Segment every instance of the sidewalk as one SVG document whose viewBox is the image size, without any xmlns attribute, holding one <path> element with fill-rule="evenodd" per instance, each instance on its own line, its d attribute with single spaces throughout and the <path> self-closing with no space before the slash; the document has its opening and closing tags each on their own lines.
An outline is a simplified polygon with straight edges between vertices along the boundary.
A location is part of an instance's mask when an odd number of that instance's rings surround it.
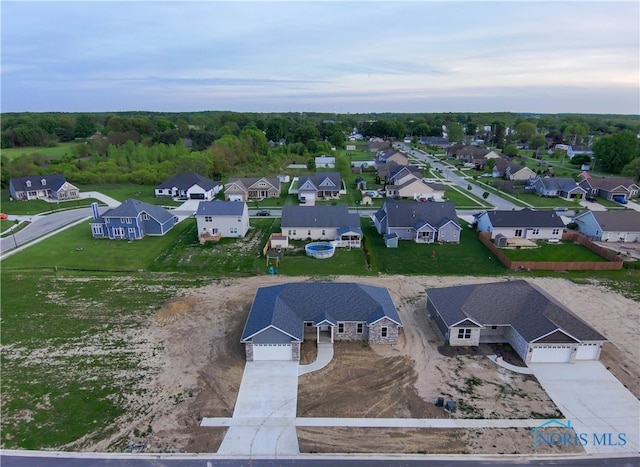
<svg viewBox="0 0 640 467">
<path fill-rule="evenodd" d="M 330 363 L 333 358 L 334 354 L 333 343 L 319 343 L 318 348 L 316 360 L 310 364 L 304 365 L 299 365 L 299 376 L 319 370 L 325 367 Z"/>
</svg>

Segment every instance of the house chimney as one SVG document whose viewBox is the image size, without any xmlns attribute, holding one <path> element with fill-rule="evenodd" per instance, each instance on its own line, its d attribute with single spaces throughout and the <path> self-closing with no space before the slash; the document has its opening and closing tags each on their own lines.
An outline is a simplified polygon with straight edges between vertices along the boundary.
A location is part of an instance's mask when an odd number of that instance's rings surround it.
<svg viewBox="0 0 640 467">
<path fill-rule="evenodd" d="M 91 202 L 91 207 L 94 221 L 95 220 L 97 220 L 100 216 L 98 209 L 98 204 L 97 202 L 93 202 L 92 204 Z"/>
</svg>

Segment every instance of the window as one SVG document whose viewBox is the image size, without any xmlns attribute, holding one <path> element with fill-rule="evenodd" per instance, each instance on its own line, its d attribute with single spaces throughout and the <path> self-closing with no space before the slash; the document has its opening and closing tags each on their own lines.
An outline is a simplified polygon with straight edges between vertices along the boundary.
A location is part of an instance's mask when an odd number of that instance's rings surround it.
<svg viewBox="0 0 640 467">
<path fill-rule="evenodd" d="M 458 338 L 461 339 L 470 339 L 471 337 L 471 329 L 467 328 L 462 328 L 458 330 Z"/>
<path fill-rule="evenodd" d="M 106 224 L 110 223 L 110 218 L 105 218 L 104 221 L 105 219 L 105 223 L 108 223 Z"/>
<path fill-rule="evenodd" d="M 363 323 L 358 323 L 357 326 L 357 332 L 358 334 L 362 334 L 363 332 Z"/>
<path fill-rule="evenodd" d="M 388 333 L 388 328 L 386 327 L 382 327 L 381 330 L 381 337 L 387 337 Z"/>
<path fill-rule="evenodd" d="M 92 229 L 94 235 L 103 235 L 103 230 L 102 225 L 94 225 L 93 224 Z"/>
<path fill-rule="evenodd" d="M 231 227 L 230 230 L 230 234 L 238 234 L 238 230 L 237 227 Z"/>
<path fill-rule="evenodd" d="M 124 228 L 120 227 L 116 227 L 112 229 L 113 236 L 116 237 L 123 237 L 124 235 Z"/>
<path fill-rule="evenodd" d="M 307 235 L 310 236 L 311 235 L 311 231 L 309 228 L 308 233 Z"/>
<path fill-rule="evenodd" d="M 143 213 L 142 216 L 143 220 L 150 220 L 150 216 L 146 213 Z"/>
<path fill-rule="evenodd" d="M 343 333 L 344 331 L 344 323 L 338 323 L 338 331 L 336 332 L 340 333 Z"/>
<path fill-rule="evenodd" d="M 560 230 L 556 228 L 557 229 L 553 229 L 552 234 L 554 235 L 558 235 L 560 231 Z"/>
<path fill-rule="evenodd" d="M 322 236 L 325 236 L 326 232 L 325 233 L 325 229 L 322 229 Z"/>
<path fill-rule="evenodd" d="M 204 218 L 205 222 L 212 222 L 212 216 L 205 216 Z"/>
<path fill-rule="evenodd" d="M 126 224 L 130 224 L 132 223 L 132 219 L 130 218 L 126 218 Z"/>
<path fill-rule="evenodd" d="M 135 237 L 136 235 L 136 229 L 130 227 L 128 230 L 129 237 Z"/>
<path fill-rule="evenodd" d="M 289 228 L 288 233 L 289 236 L 292 235 L 292 229 L 291 231 Z"/>
<path fill-rule="evenodd" d="M 126 221 L 126 219 L 124 218 L 120 218 L 120 221 L 123 225 Z"/>
<path fill-rule="evenodd" d="M 27 187 L 31 187 L 31 181 L 27 180 L 25 184 L 26 184 Z"/>
<path fill-rule="evenodd" d="M 42 186 L 46 186 L 46 179 L 43 178 L 41 181 Z"/>
<path fill-rule="evenodd" d="M 305 322 L 305 326 L 308 327 L 309 327 L 313 326 L 313 322 Z"/>
<path fill-rule="evenodd" d="M 538 235 L 539 233 L 539 229 L 535 228 L 536 229 L 532 229 L 532 234 L 534 235 Z"/>
</svg>

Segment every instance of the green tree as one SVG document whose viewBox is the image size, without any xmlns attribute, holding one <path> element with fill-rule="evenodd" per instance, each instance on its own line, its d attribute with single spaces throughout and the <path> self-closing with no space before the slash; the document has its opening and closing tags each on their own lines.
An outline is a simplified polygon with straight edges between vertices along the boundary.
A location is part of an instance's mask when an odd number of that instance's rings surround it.
<svg viewBox="0 0 640 467">
<path fill-rule="evenodd" d="M 621 172 L 622 176 L 632 178 L 637 182 L 640 182 L 640 157 L 637 157 L 624 166 Z"/>
<path fill-rule="evenodd" d="M 517 136 L 519 140 L 526 143 L 530 142 L 532 138 L 536 133 L 536 126 L 534 123 L 526 122 L 522 122 L 515 127 L 515 131 Z"/>
<path fill-rule="evenodd" d="M 640 157 L 640 143 L 635 135 L 630 131 L 625 130 L 621 132 L 604 136 L 593 144 L 592 148 L 598 169 L 605 172 L 619 174 L 625 166 L 635 159 Z"/>
<path fill-rule="evenodd" d="M 450 142 L 461 143 L 463 142 L 464 134 L 462 126 L 456 122 L 452 122 L 447 124 L 447 132 L 448 138 Z"/>
<path fill-rule="evenodd" d="M 518 150 L 515 144 L 509 144 L 505 146 L 503 150 L 503 154 L 508 155 L 506 156 L 514 157 L 518 155 Z"/>
<path fill-rule="evenodd" d="M 540 150 L 541 150 L 545 149 L 546 145 L 546 138 L 541 134 L 536 134 L 531 137 L 531 138 L 529 142 L 529 147 L 534 150 L 536 151 L 536 155 L 538 155 Z"/>
</svg>

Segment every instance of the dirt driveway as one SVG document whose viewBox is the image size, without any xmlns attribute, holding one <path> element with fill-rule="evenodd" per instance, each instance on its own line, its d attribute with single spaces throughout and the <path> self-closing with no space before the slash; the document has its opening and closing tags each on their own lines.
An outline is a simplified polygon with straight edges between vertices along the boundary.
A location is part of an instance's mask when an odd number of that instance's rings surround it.
<svg viewBox="0 0 640 467">
<path fill-rule="evenodd" d="M 323 370 L 299 377 L 298 416 L 343 417 L 400 417 L 433 418 L 449 416 L 433 404 L 439 396 L 459 401 L 458 418 L 531 418 L 559 416 L 555 405 L 532 376 L 516 374 L 497 366 L 477 350 L 442 349 L 442 339 L 424 313 L 424 288 L 493 281 L 497 278 L 392 276 L 369 278 L 339 276 L 327 280 L 360 282 L 388 288 L 403 320 L 404 330 L 397 346 L 368 346 L 358 343 L 338 343 L 332 363 Z M 150 322 L 146 332 L 151 344 L 165 349 L 156 369 L 148 374 L 149 385 L 158 395 L 156 404 L 151 412 L 123 419 L 112 438 L 84 449 L 105 450 L 117 440 L 134 439 L 136 432 L 152 432 L 145 438 L 150 452 L 216 452 L 227 428 L 199 427 L 201 417 L 231 417 L 240 384 L 245 361 L 240 334 L 257 287 L 311 279 L 261 276 L 252 278 L 219 280 L 207 287 L 185 291 L 175 300 L 190 302 L 188 311 L 176 314 L 174 319 Z M 532 434 L 526 429 L 429 430 L 425 429 L 297 428 L 301 452 L 369 452 L 520 453 L 533 452 Z M 611 341 L 604 349 L 601 361 L 638 397 L 640 350 L 635 342 L 638 331 L 637 303 L 597 285 L 578 285 L 562 279 L 532 279 L 537 284 L 581 316 Z M 302 358 L 312 358 L 313 346 L 305 344 Z"/>
</svg>

